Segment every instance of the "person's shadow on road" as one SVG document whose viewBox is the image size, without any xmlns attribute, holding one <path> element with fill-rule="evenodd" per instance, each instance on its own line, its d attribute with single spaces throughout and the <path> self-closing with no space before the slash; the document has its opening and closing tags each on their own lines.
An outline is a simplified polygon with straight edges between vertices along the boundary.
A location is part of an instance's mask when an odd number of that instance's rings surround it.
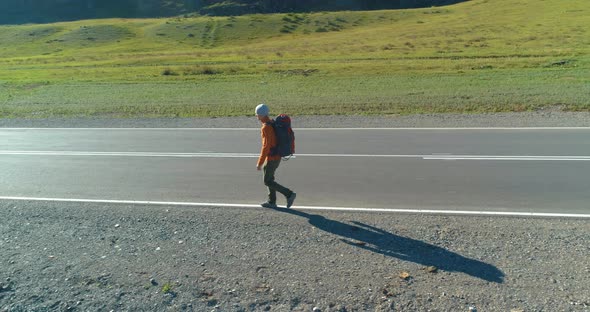
<svg viewBox="0 0 590 312">
<path fill-rule="evenodd" d="M 274 210 L 307 218 L 310 224 L 319 229 L 340 236 L 342 241 L 350 245 L 387 256 L 428 266 L 432 266 L 448 272 L 462 272 L 471 276 L 491 282 L 499 283 L 503 282 L 504 273 L 494 266 L 477 260 L 468 258 L 443 248 L 410 238 L 396 235 L 372 226 L 358 222 L 352 220 L 352 225 L 329 219 L 319 215 L 310 214 L 297 210 L 282 208 L 275 208 Z"/>
</svg>

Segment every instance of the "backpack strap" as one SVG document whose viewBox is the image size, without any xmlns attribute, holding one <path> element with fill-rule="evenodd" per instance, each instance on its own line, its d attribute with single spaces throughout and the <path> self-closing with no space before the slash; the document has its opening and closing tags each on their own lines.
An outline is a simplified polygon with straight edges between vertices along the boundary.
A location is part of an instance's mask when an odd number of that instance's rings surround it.
<svg viewBox="0 0 590 312">
<path fill-rule="evenodd" d="M 274 147 L 271 147 L 270 152 L 268 156 L 275 156 L 279 154 L 278 145 L 277 143 Z M 273 132 L 275 132 L 275 136 L 276 138 L 275 121 L 276 120 L 271 119 L 270 121 L 265 123 L 265 125 L 267 125 L 273 127 Z"/>
</svg>

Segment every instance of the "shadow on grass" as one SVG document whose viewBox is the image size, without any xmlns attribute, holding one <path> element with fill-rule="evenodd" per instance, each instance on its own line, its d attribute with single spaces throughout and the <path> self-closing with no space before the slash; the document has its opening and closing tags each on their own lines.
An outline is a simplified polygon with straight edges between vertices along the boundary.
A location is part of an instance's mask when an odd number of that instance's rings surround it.
<svg viewBox="0 0 590 312">
<path fill-rule="evenodd" d="M 477 260 L 468 258 L 443 248 L 414 239 L 393 234 L 381 229 L 359 222 L 353 221 L 349 224 L 329 219 L 319 215 L 310 214 L 297 210 L 282 208 L 277 208 L 273 210 L 307 218 L 311 225 L 326 232 L 340 236 L 342 242 L 360 248 L 387 256 L 428 266 L 434 266 L 441 270 L 452 272 L 461 272 L 490 282 L 503 283 L 504 273 L 494 266 Z"/>
</svg>

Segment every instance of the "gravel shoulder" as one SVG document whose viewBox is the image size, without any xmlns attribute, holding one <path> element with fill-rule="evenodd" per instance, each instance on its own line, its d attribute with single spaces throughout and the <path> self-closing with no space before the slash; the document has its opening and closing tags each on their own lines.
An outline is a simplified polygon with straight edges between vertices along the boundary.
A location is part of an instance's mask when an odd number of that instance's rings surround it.
<svg viewBox="0 0 590 312">
<path fill-rule="evenodd" d="M 399 116 L 293 116 L 293 127 L 298 128 L 355 127 L 590 127 L 590 112 L 570 112 L 548 111 L 546 112 L 508 113 L 486 114 L 434 114 Z M 199 128 L 224 127 L 259 127 L 258 122 L 255 117 L 245 117 L 199 118 L 131 118 L 127 119 L 117 118 L 57 118 L 35 119 L 0 118 L 0 127 L 28 127 L 53 128 L 57 127 L 124 128 L 178 128 L 195 127 Z"/>
<path fill-rule="evenodd" d="M 469 311 L 471 306 L 479 311 L 590 311 L 590 246 L 590 221 L 578 219 L 563 219 L 445 216 L 410 214 L 333 212 L 289 210 L 189 207 L 0 201 L 0 311 L 167 311 L 310 311 L 315 307 L 321 311 Z"/>
</svg>

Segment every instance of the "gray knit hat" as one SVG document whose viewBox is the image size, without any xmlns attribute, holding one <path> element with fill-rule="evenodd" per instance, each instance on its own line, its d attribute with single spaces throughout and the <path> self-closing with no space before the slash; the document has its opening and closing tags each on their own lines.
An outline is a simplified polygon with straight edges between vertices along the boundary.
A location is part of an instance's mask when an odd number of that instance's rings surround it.
<svg viewBox="0 0 590 312">
<path fill-rule="evenodd" d="M 260 104 L 256 107 L 255 112 L 255 114 L 261 116 L 268 116 L 269 114 L 269 107 L 265 104 Z"/>
</svg>

